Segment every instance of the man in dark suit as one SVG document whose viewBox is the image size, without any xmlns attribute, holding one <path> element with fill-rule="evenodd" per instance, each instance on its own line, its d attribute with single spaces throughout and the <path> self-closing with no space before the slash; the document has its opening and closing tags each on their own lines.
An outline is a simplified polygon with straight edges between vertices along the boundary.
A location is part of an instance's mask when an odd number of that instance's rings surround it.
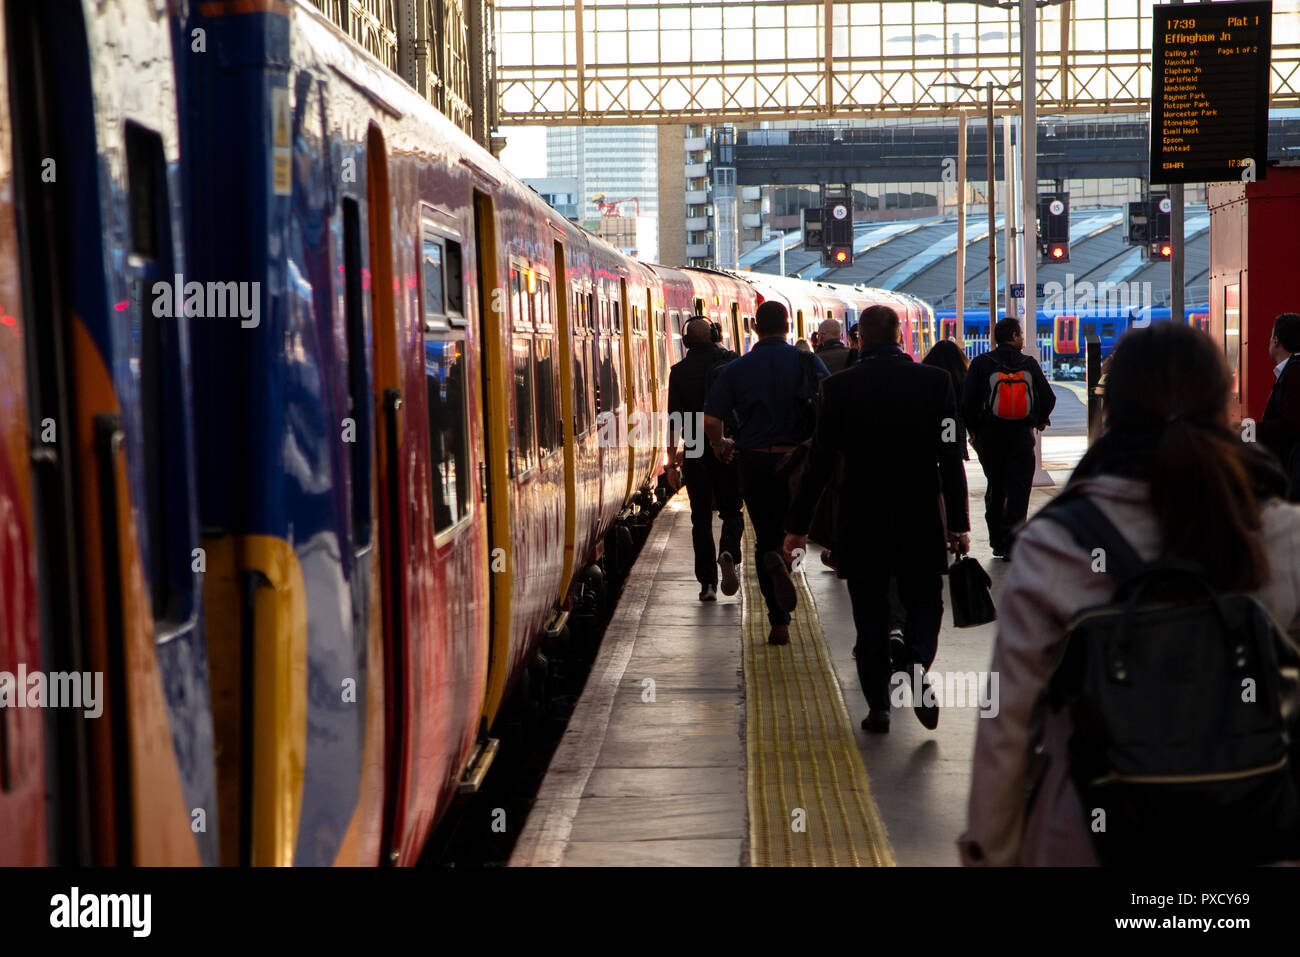
<svg viewBox="0 0 1300 957">
<path fill-rule="evenodd" d="M 957 403 L 950 376 L 943 369 L 914 363 L 899 347 L 899 317 L 889 306 L 872 306 L 864 312 L 858 326 L 861 345 L 860 363 L 823 382 L 823 405 L 809 464 L 785 519 L 787 556 L 804 547 L 813 509 L 840 459 L 845 465 L 836 553 L 838 577 L 847 578 L 857 636 L 857 669 L 870 710 L 862 725 L 870 731 L 889 731 L 889 678 L 894 671 L 904 671 L 912 682 L 914 709 L 925 727 L 937 727 L 938 705 L 925 703 L 926 671 L 934 660 L 942 617 L 942 581 L 947 568 L 947 549 L 963 555 L 969 550 L 967 488 L 957 429 Z M 907 615 L 904 648 L 891 664 L 889 588 L 894 577 Z"/>
<path fill-rule="evenodd" d="M 674 485 L 685 482 L 690 502 L 696 577 L 701 586 L 700 601 L 716 601 L 719 563 L 722 568 L 722 592 L 729 596 L 739 591 L 738 563 L 740 559 L 743 522 L 736 464 L 720 462 L 704 440 L 703 412 L 708 390 L 719 369 L 739 356 L 713 343 L 711 325 L 706 316 L 693 316 L 682 333 L 688 354 L 670 369 L 668 388 L 669 432 L 668 440 L 669 482 Z M 718 553 L 714 548 L 712 517 L 715 506 L 723 522 Z M 686 448 L 682 453 L 677 450 L 678 437 L 685 439 Z"/>
<path fill-rule="evenodd" d="M 1296 369 L 1295 354 L 1300 352 L 1300 315 L 1285 312 L 1276 318 L 1269 347 L 1269 357 L 1275 364 L 1274 371 L 1275 381 L 1262 417 L 1257 425 L 1257 440 L 1277 455 L 1291 479 L 1290 495 L 1291 501 L 1300 501 L 1300 463 L 1297 459 L 1297 445 L 1300 441 L 1300 370 Z"/>
</svg>

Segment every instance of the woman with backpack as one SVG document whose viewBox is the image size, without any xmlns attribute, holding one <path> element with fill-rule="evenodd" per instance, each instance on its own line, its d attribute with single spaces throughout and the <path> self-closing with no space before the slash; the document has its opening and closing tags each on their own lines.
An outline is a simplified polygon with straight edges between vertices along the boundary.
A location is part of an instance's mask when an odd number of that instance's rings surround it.
<svg viewBox="0 0 1300 957">
<path fill-rule="evenodd" d="M 1296 794 L 1295 745 L 1286 723 L 1297 649 L 1284 635 L 1300 625 L 1300 508 L 1284 503 L 1285 479 L 1274 462 L 1228 423 L 1231 377 L 1222 353 L 1207 334 L 1166 321 L 1126 332 L 1115 350 L 1105 390 L 1106 431 L 1085 455 L 1062 493 L 1023 527 L 1002 597 L 993 660 L 995 716 L 980 716 L 976 740 L 967 832 L 959 841 L 964 864 L 1074 865 L 1175 860 L 1261 862 L 1295 855 L 1300 816 Z"/>
</svg>

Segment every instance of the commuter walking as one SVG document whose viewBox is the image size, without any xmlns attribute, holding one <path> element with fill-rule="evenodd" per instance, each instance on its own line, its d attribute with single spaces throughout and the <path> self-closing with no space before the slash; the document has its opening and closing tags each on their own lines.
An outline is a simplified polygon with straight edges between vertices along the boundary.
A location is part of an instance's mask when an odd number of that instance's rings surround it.
<svg viewBox="0 0 1300 957">
<path fill-rule="evenodd" d="M 910 680 L 915 713 L 927 729 L 938 726 L 938 705 L 924 692 L 931 682 L 927 672 L 935 657 L 943 610 L 942 585 L 949 550 L 962 555 L 969 550 L 967 486 L 953 427 L 957 416 L 956 396 L 949 377 L 939 369 L 916 363 L 899 346 L 900 321 L 893 308 L 875 305 L 864 311 L 859 326 L 863 357 L 856 366 L 825 381 L 823 407 L 808 466 L 785 519 L 787 556 L 804 546 L 817 497 L 840 461 L 846 470 L 839 514 L 840 535 L 835 548 L 838 576 L 847 579 L 857 637 L 856 655 L 858 674 L 870 710 L 861 725 L 869 731 L 888 732 L 890 719 L 889 685 L 891 674 L 902 670 Z M 890 662 L 890 579 L 897 579 L 898 596 L 906 613 L 903 647 Z"/>
<path fill-rule="evenodd" d="M 821 323 L 818 330 L 818 342 L 815 352 L 833 376 L 849 366 L 851 354 L 849 347 L 842 341 L 842 327 L 840 321 L 830 317 Z"/>
<path fill-rule="evenodd" d="M 1009 316 L 997 322 L 994 329 L 995 349 L 976 357 L 970 364 L 962 392 L 961 413 L 987 480 L 985 516 L 994 557 L 1009 559 L 1014 533 L 1027 514 L 1035 466 L 1035 431 L 1046 429 L 1056 398 L 1037 361 L 1022 352 L 1025 339 L 1019 320 Z"/>
<path fill-rule="evenodd" d="M 724 367 L 710 390 L 705 407 L 705 430 L 712 448 L 723 463 L 738 457 L 742 492 L 756 539 L 756 574 L 769 616 L 769 644 L 788 644 L 790 614 L 796 606 L 797 596 L 789 565 L 782 554 L 785 515 L 790 503 L 790 481 L 784 469 L 796 447 L 810 438 L 816 425 L 819 381 L 830 375 L 815 354 L 801 352 L 786 341 L 789 329 L 787 311 L 783 305 L 770 299 L 756 309 L 755 325 L 759 338 L 749 353 Z M 735 416 L 735 439 L 723 436 L 724 423 Z"/>
<path fill-rule="evenodd" d="M 1300 315 L 1285 312 L 1276 318 L 1269 347 L 1270 360 L 1275 363 L 1273 372 L 1275 381 L 1262 417 L 1257 426 L 1257 440 L 1277 456 L 1290 479 L 1290 499 L 1300 501 L 1300 457 L 1297 453 L 1300 442 L 1300 369 L 1294 360 L 1296 353 L 1300 353 Z"/>
<path fill-rule="evenodd" d="M 743 522 L 736 464 L 720 462 L 704 440 L 702 420 L 708 388 L 720 370 L 738 355 L 715 344 L 709 319 L 694 315 L 684 328 L 683 339 L 688 351 L 683 359 L 670 368 L 668 390 L 669 429 L 668 442 L 668 470 L 686 484 L 691 513 L 695 574 L 701 586 L 700 601 L 716 601 L 719 565 L 722 572 L 722 594 L 732 596 L 740 589 L 737 568 L 740 559 Z M 722 520 L 721 540 L 715 553 L 712 524 L 715 507 Z M 679 438 L 684 438 L 688 447 L 694 442 L 699 455 L 688 455 L 677 447 Z"/>
<path fill-rule="evenodd" d="M 981 715 L 976 739 L 967 831 L 958 843 L 965 864 L 1080 865 L 1134 860 L 1206 864 L 1265 860 L 1297 853 L 1293 727 L 1289 766 L 1282 669 L 1297 667 L 1297 649 L 1279 633 L 1300 627 L 1300 508 L 1280 500 L 1286 481 L 1273 460 L 1228 426 L 1231 375 L 1221 350 L 1204 332 L 1166 321 L 1126 332 L 1117 345 L 1105 389 L 1107 429 L 1088 450 L 1063 491 L 1022 529 L 1002 596 L 990 675 L 998 676 L 996 713 Z M 1124 608 L 1124 603 L 1155 588 L 1157 600 Z"/>
<path fill-rule="evenodd" d="M 834 571 L 836 565 L 834 555 L 834 540 L 838 534 L 838 503 L 842 482 L 842 469 L 837 469 L 818 504 L 809 536 L 823 548 L 820 554 L 822 564 Z M 815 351 L 832 375 L 839 373 L 856 362 L 856 351 L 851 349 L 842 342 L 842 326 L 838 319 L 828 318 L 820 323 L 818 331 L 819 343 Z"/>
<path fill-rule="evenodd" d="M 933 346 L 922 360 L 923 364 L 940 368 L 948 373 L 953 384 L 955 396 L 962 397 L 970 362 L 961 348 L 953 340 L 942 340 Z M 964 461 L 970 459 L 967 441 L 967 431 L 964 423 L 959 419 L 956 424 L 957 428 L 957 443 Z"/>
</svg>

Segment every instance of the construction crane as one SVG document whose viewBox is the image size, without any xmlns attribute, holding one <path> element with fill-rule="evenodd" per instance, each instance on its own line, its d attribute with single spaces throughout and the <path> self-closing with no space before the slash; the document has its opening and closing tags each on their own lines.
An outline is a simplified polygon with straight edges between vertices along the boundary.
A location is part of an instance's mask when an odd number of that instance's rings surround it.
<svg viewBox="0 0 1300 957">
<path fill-rule="evenodd" d="M 606 200 L 604 193 L 592 197 L 591 201 L 596 205 L 602 217 L 611 218 L 621 217 L 621 212 L 618 207 L 621 203 L 633 202 L 635 210 L 635 216 L 639 218 L 639 198 L 635 197 L 621 199 L 610 201 Z"/>
</svg>

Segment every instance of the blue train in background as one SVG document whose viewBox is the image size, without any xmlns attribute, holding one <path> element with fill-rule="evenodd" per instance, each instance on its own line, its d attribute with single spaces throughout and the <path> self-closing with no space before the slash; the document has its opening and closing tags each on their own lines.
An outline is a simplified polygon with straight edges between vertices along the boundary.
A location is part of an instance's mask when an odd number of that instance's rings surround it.
<svg viewBox="0 0 1300 957">
<path fill-rule="evenodd" d="M 1081 372 L 1084 361 L 1087 336 L 1098 335 L 1102 358 L 1110 354 L 1119 338 L 1130 325 L 1171 320 L 1171 309 L 1167 306 L 1148 306 L 1123 309 L 1096 309 L 1075 314 L 1065 314 L 1039 309 L 1033 339 L 1036 343 L 1040 362 L 1046 368 L 1052 368 L 1065 377 Z M 991 348 L 989 310 L 965 309 L 963 313 L 965 352 L 970 359 Z M 935 316 L 941 338 L 957 338 L 956 310 L 936 310 Z M 1186 307 L 1187 323 L 1209 332 L 1209 308 L 1205 303 Z M 1027 342 L 1026 352 L 1035 348 Z M 997 318 L 1005 317 L 1005 312 L 998 312 Z"/>
</svg>

